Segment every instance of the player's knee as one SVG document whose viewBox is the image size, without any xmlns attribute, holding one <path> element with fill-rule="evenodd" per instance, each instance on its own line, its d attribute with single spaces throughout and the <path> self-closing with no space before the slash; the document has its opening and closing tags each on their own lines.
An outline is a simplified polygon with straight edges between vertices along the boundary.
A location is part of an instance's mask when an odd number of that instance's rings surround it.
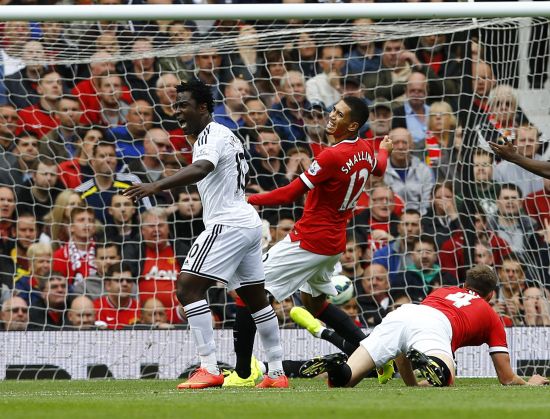
<svg viewBox="0 0 550 419">
<path fill-rule="evenodd" d="M 192 277 L 189 276 L 182 273 L 178 278 L 176 286 L 176 295 L 180 303 L 184 306 L 200 300 L 205 298 L 205 290 L 200 284 L 196 284 Z"/>
</svg>

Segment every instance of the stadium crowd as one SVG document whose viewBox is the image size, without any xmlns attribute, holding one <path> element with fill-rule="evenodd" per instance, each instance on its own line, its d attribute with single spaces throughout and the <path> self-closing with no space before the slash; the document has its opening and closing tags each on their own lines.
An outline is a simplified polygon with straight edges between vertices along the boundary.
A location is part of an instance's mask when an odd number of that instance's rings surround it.
<svg viewBox="0 0 550 419">
<path fill-rule="evenodd" d="M 298 177 L 330 142 L 324 130 L 329 110 L 343 94 L 360 97 L 369 104 L 370 116 L 360 135 L 376 149 L 387 134 L 395 146 L 383 178 L 369 178 L 348 226 L 348 243 L 335 273 L 351 278 L 356 295 L 343 306 L 361 327 L 374 327 L 390 311 L 405 303 L 422 301 L 436 287 L 463 284 L 465 270 L 478 263 L 494 266 L 501 281 L 493 307 L 507 326 L 550 326 L 550 182 L 507 162 L 497 160 L 482 143 L 489 140 L 514 141 L 521 155 L 548 160 L 539 132 L 519 107 L 514 78 L 503 76 L 502 69 L 485 60 L 488 50 L 472 36 L 436 35 L 371 43 L 362 35 L 370 19 L 355 19 L 357 34 L 355 44 L 325 44 L 320 36 L 304 30 L 283 49 L 260 49 L 255 35 L 261 31 L 252 22 L 216 22 L 208 31 L 194 21 L 152 22 L 5 22 L 0 25 L 0 242 L 1 326 L 4 330 L 162 328 L 186 327 L 186 319 L 175 297 L 175 281 L 192 242 L 203 229 L 201 199 L 195 187 L 183 188 L 134 202 L 120 193 L 133 183 L 157 181 L 191 162 L 192 148 L 171 109 L 179 82 L 197 78 L 210 85 L 216 101 L 213 119 L 234 131 L 245 144 L 250 171 L 249 194 L 282 187 Z M 265 250 L 285 237 L 301 214 L 301 204 L 288 208 L 257 208 L 264 221 Z M 207 293 L 216 327 L 232 327 L 235 294 L 214 287 Z M 153 50 L 201 42 L 229 35 L 237 37 L 231 53 L 219 50 L 210 41 L 196 54 L 156 57 Z M 54 51 L 89 57 L 88 64 L 40 65 Z M 282 327 L 293 327 L 287 312 L 298 302 L 298 296 L 273 303 Z M 128 60 L 117 60 L 122 54 L 134 57 Z"/>
</svg>

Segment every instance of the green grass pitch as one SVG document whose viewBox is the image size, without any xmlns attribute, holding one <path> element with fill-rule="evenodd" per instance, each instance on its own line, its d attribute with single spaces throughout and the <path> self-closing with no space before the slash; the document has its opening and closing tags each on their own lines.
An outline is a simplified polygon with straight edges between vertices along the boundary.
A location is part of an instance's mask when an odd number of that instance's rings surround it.
<svg viewBox="0 0 550 419">
<path fill-rule="evenodd" d="M 481 418 L 485 419 L 520 418 L 550 418 L 550 387 L 502 387 L 493 379 L 459 379 L 456 386 L 451 388 L 406 388 L 399 379 L 382 386 L 372 379 L 365 380 L 355 389 L 328 389 L 324 380 L 291 379 L 292 388 L 283 390 L 231 389 L 210 389 L 199 391 L 179 391 L 175 389 L 177 381 L 160 380 L 110 381 L 0 381 L 0 417 L 4 419 L 30 419 L 49 418 L 62 419 L 111 418 L 115 419 L 136 418 L 176 418 L 180 419 L 197 418 L 204 419 L 227 418 L 287 419 L 292 418 L 363 418 L 367 419 L 404 418 L 440 419 L 451 418 Z"/>
</svg>

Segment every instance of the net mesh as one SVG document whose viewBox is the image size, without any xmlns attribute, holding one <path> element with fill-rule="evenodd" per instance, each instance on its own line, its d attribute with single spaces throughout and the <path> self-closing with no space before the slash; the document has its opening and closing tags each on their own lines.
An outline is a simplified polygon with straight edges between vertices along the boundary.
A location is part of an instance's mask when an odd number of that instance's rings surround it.
<svg viewBox="0 0 550 419">
<path fill-rule="evenodd" d="M 377 148 L 382 137 L 390 132 L 397 149 L 384 179 L 370 179 L 348 226 L 349 244 L 334 272 L 351 278 L 356 298 L 341 302 L 358 323 L 370 328 L 401 303 L 421 301 L 436 286 L 463 283 L 466 269 L 478 262 L 496 266 L 501 282 L 493 305 L 508 326 L 548 326 L 550 322 L 547 288 L 550 274 L 549 182 L 492 157 L 485 141 L 511 138 L 526 155 L 547 161 L 546 131 L 550 96 L 545 88 L 548 70 L 548 23 L 546 19 L 504 19 L 440 19 L 412 21 L 345 21 L 239 22 L 235 21 L 129 22 L 6 22 L 1 24 L 0 109 L 0 190 L 2 246 L 3 325 L 5 329 L 26 328 L 30 316 L 29 329 L 86 328 L 186 328 L 187 321 L 175 297 L 175 278 L 194 240 L 203 229 L 200 199 L 195 187 L 174 190 L 134 203 L 119 194 L 133 182 L 150 182 L 173 173 L 191 162 L 191 148 L 171 109 L 177 83 L 197 77 L 211 85 L 216 100 L 215 119 L 230 128 L 243 139 L 251 172 L 250 193 L 275 189 L 295 179 L 329 143 L 324 131 L 329 110 L 342 94 L 359 96 L 369 103 L 372 114 L 360 134 Z M 261 209 L 266 249 L 285 236 L 302 213 L 303 201 L 287 207 Z M 235 316 L 234 295 L 214 286 L 207 294 L 216 327 L 230 328 Z M 300 300 L 297 295 L 280 304 L 274 302 L 282 327 L 293 327 L 287 311 Z"/>
</svg>

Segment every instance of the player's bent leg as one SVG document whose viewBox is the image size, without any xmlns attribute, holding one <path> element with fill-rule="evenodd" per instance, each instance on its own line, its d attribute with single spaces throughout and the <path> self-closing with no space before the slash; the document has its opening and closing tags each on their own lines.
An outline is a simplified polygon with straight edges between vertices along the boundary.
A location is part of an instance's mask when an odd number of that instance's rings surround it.
<svg viewBox="0 0 550 419">
<path fill-rule="evenodd" d="M 208 387 L 219 386 L 223 384 L 223 376 L 217 367 L 216 348 L 212 323 L 212 317 L 211 312 L 205 297 L 206 290 L 211 286 L 215 285 L 214 281 L 206 278 L 191 274 L 183 271 L 178 278 L 177 285 L 177 296 L 185 311 L 201 362 L 200 367 L 187 381 L 178 385 L 178 389 L 199 389 Z"/>
<path fill-rule="evenodd" d="M 236 290 L 239 296 L 243 300 L 250 310 L 266 354 L 268 365 L 268 373 L 257 387 L 261 388 L 284 388 L 288 387 L 288 380 L 284 373 L 282 365 L 283 352 L 280 340 L 280 335 L 277 317 L 273 309 L 268 302 L 263 284 L 254 284 L 246 286 L 242 286 Z"/>
<path fill-rule="evenodd" d="M 351 370 L 351 377 L 349 381 L 346 386 L 349 387 L 354 387 L 376 367 L 375 363 L 372 357 L 367 350 L 367 349 L 360 345 L 355 352 L 351 356 L 348 360 L 347 363 Z"/>
<path fill-rule="evenodd" d="M 406 356 L 409 360 L 413 369 L 418 370 L 423 377 L 433 386 L 438 387 L 448 386 L 453 381 L 454 377 L 446 362 L 440 358 L 441 354 L 437 356 L 429 355 L 412 348 L 407 352 Z"/>
</svg>

